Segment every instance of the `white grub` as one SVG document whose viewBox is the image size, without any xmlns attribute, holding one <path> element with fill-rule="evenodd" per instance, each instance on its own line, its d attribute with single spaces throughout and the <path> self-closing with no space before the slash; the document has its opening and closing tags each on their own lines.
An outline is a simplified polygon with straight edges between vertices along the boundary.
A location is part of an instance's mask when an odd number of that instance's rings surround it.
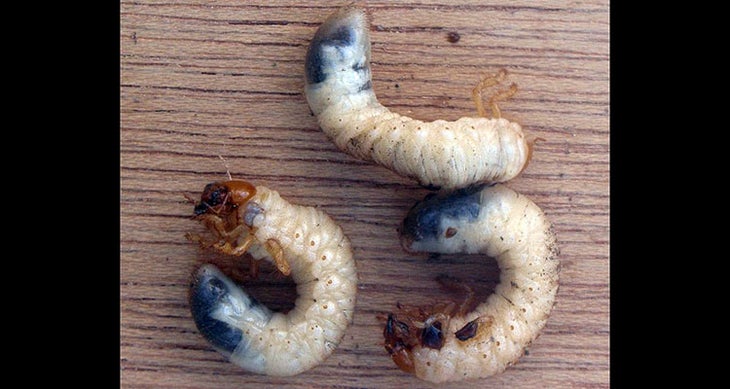
<svg viewBox="0 0 730 389">
<path fill-rule="evenodd" d="M 317 30 L 308 48 L 305 66 L 305 96 L 323 131 L 341 150 L 363 160 L 375 162 L 404 176 L 418 180 L 421 185 L 434 188 L 453 189 L 477 183 L 503 182 L 515 177 L 527 166 L 531 152 L 531 141 L 526 140 L 520 125 L 499 117 L 496 103 L 491 104 L 497 118 L 475 117 L 464 117 L 454 121 L 439 120 L 426 122 L 395 113 L 379 103 L 373 90 L 370 65 L 370 43 L 368 22 L 364 10 L 348 5 L 329 16 Z M 481 91 L 474 90 L 478 109 L 483 117 L 485 111 L 481 105 Z M 504 73 L 494 76 L 494 85 Z"/>
<path fill-rule="evenodd" d="M 457 311 L 455 305 L 442 304 L 419 310 L 412 309 L 396 314 L 390 313 L 384 332 L 386 349 L 400 368 L 430 382 L 441 382 L 483 378 L 502 372 L 520 358 L 545 325 L 555 302 L 559 278 L 559 253 L 552 225 L 538 206 L 526 197 L 502 185 L 478 186 L 458 190 L 450 194 L 430 197 L 416 204 L 409 212 L 400 229 L 402 246 L 410 252 L 461 253 L 482 254 L 496 259 L 500 269 L 500 281 L 492 295 L 470 312 Z"/>
<path fill-rule="evenodd" d="M 286 314 L 271 311 L 249 296 L 213 265 L 204 265 L 196 272 L 190 294 L 191 311 L 200 332 L 217 350 L 228 357 L 230 361 L 250 372 L 274 376 L 292 376 L 315 367 L 329 356 L 340 342 L 346 329 L 352 323 L 357 289 L 357 272 L 349 240 L 338 225 L 321 210 L 292 204 L 281 198 L 277 192 L 262 186 L 255 187 L 243 181 L 230 180 L 209 185 L 196 207 L 196 215 L 216 236 L 218 240 L 206 243 L 202 238 L 190 234 L 189 238 L 198 241 L 204 246 L 232 255 L 241 256 L 247 252 L 256 260 L 272 261 L 283 274 L 290 274 L 296 284 L 298 296 L 293 309 Z"/>
</svg>

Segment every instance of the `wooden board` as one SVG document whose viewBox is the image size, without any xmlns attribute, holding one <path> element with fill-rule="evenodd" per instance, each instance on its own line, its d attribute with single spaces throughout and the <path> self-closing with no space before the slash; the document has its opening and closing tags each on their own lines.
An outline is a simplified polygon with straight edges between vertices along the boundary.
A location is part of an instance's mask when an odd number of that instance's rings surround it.
<svg viewBox="0 0 730 389">
<path fill-rule="evenodd" d="M 434 387 L 398 370 L 382 346 L 382 324 L 376 316 L 394 309 L 396 302 L 422 304 L 453 297 L 439 289 L 434 277 L 442 273 L 457 277 L 478 289 L 478 295 L 485 299 L 498 281 L 499 271 L 494 261 L 480 256 L 443 256 L 439 258 L 406 254 L 400 247 L 395 230 L 410 206 L 428 192 L 410 180 L 340 152 L 318 127 L 303 96 L 303 64 L 306 47 L 321 21 L 345 0 L 326 5 L 318 1 L 121 1 L 120 43 L 121 157 L 120 369 L 123 388 L 358 387 Z M 542 138 L 526 171 L 506 185 L 532 198 L 554 223 L 561 250 L 561 284 L 552 316 L 526 356 L 502 374 L 470 384 L 499 387 L 609 387 L 609 17 L 607 1 L 420 1 L 369 1 L 366 5 L 371 18 L 373 85 L 380 102 L 397 112 L 424 120 L 449 119 L 476 115 L 470 92 L 482 75 L 508 69 L 508 81 L 518 83 L 519 93 L 500 105 L 504 117 L 522 124 L 526 134 Z M 249 374 L 226 361 L 200 336 L 191 318 L 187 298 L 191 272 L 203 262 L 218 262 L 241 278 L 246 265 L 202 251 L 183 234 L 204 231 L 192 218 L 192 205 L 185 196 L 198 197 L 205 183 L 226 178 L 227 167 L 233 176 L 275 189 L 291 202 L 320 207 L 338 221 L 353 243 L 360 281 L 354 322 L 336 351 L 322 365 L 293 378 L 274 378 Z M 248 284 L 252 294 L 276 309 L 290 308 L 296 294 L 291 281 L 267 275 Z M 453 44 L 447 37 L 453 31 L 461 37 Z M 442 387 L 464 387 L 462 383 Z"/>
</svg>

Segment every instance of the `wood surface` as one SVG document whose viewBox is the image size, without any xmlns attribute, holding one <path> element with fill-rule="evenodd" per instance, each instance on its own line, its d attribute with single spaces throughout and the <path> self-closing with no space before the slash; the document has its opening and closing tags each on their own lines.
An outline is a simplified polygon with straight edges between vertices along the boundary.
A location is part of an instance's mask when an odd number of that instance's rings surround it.
<svg viewBox="0 0 730 389">
<path fill-rule="evenodd" d="M 318 127 L 303 95 L 305 50 L 318 25 L 344 1 L 120 1 L 121 198 L 120 309 L 120 385 L 125 388 L 186 388 L 297 387 L 366 388 L 437 387 L 398 370 L 383 348 L 381 314 L 395 309 L 395 303 L 425 304 L 460 297 L 439 287 L 434 277 L 446 273 L 476 288 L 481 299 L 491 294 L 500 274 L 494 260 L 481 256 L 453 255 L 437 257 L 405 254 L 399 246 L 396 229 L 409 207 L 429 191 L 379 166 L 363 162 L 340 152 Z M 520 90 L 513 98 L 500 104 L 503 117 L 521 123 L 526 134 L 545 139 L 536 144 L 533 159 L 523 174 L 505 184 L 530 198 L 553 220 L 561 251 L 561 282 L 555 308 L 541 335 L 516 365 L 496 376 L 468 383 L 445 384 L 440 387 L 584 388 L 609 387 L 609 14 L 607 1 L 368 1 L 365 5 L 370 16 L 373 85 L 380 102 L 397 112 L 423 120 L 448 119 L 477 115 L 470 91 L 483 75 L 505 68 Z M 355 317 L 336 351 L 318 367 L 292 378 L 276 378 L 250 374 L 230 363 L 210 347 L 196 329 L 187 302 L 191 273 L 203 262 L 220 264 L 264 303 L 276 309 L 291 309 L 296 293 L 292 281 L 267 273 L 254 280 L 246 279 L 247 261 L 236 261 L 204 251 L 184 237 L 185 232 L 203 232 L 203 227 L 191 218 L 193 207 L 186 197 L 198 197 L 206 183 L 226 178 L 227 168 L 232 176 L 277 190 L 290 202 L 319 207 L 332 216 L 351 239 L 360 276 Z M 457 42 L 448 41 L 450 32 L 461 36 Z"/>
</svg>

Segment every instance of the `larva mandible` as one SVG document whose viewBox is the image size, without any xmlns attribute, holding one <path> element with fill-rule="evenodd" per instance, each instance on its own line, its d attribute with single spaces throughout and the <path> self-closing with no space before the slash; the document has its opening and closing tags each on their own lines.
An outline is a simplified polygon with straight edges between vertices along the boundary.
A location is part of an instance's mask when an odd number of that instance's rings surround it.
<svg viewBox="0 0 730 389">
<path fill-rule="evenodd" d="M 251 372 L 275 376 L 292 376 L 308 370 L 325 360 L 336 348 L 353 318 L 357 287 L 357 273 L 350 242 L 341 229 L 327 214 L 316 208 L 290 204 L 275 191 L 240 180 L 229 180 L 208 184 L 195 208 L 195 214 L 214 235 L 216 240 L 208 242 L 196 235 L 188 234 L 188 238 L 225 254 L 241 256 L 247 252 L 256 260 L 272 261 L 283 275 L 291 275 L 297 286 L 298 297 L 292 310 L 285 314 L 274 312 L 260 304 L 213 265 L 204 265 L 195 274 L 190 293 L 190 305 L 193 318 L 200 332 L 212 345 L 232 362 Z"/>
<path fill-rule="evenodd" d="M 492 110 L 498 118 L 464 117 L 454 121 L 437 120 L 432 122 L 420 121 L 391 111 L 379 103 L 373 90 L 370 66 L 370 47 L 369 28 L 364 10 L 349 5 L 330 15 L 317 30 L 307 50 L 305 62 L 305 96 L 323 131 L 342 150 L 360 159 L 376 162 L 404 176 L 417 179 L 421 185 L 434 188 L 453 189 L 477 183 L 503 182 L 515 177 L 527 166 L 531 152 L 531 141 L 526 140 L 520 125 L 499 117 L 495 100 L 515 91 L 517 86 L 492 98 Z M 500 81 L 504 72 L 494 77 L 486 79 L 475 89 L 474 96 L 480 115 L 487 115 L 481 104 L 481 90 Z"/>
<path fill-rule="evenodd" d="M 431 195 L 417 204 L 409 211 L 400 228 L 402 246 L 409 252 L 456 253 L 483 254 L 496 259 L 501 271 L 499 283 L 489 298 L 469 313 L 455 313 L 455 304 L 436 305 L 424 310 L 411 310 L 401 314 L 389 314 L 384 330 L 385 347 L 398 367 L 426 381 L 439 382 L 484 378 L 501 372 L 518 360 L 544 327 L 553 307 L 558 288 L 559 272 L 558 248 L 552 225 L 538 206 L 526 197 L 500 184 L 474 186 L 457 190 L 449 194 Z"/>
</svg>

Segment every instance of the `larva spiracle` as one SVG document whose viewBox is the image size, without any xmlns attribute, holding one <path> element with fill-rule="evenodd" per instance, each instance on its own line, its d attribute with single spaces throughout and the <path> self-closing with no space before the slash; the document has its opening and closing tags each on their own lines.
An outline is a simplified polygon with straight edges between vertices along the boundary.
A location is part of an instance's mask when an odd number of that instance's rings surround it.
<svg viewBox="0 0 730 389">
<path fill-rule="evenodd" d="M 518 360 L 544 327 L 553 307 L 558 287 L 559 273 L 558 248 L 552 225 L 538 206 L 526 197 L 500 184 L 490 186 L 475 186 L 458 190 L 448 195 L 434 195 L 415 205 L 409 212 L 400 228 L 402 246 L 409 252 L 457 253 L 483 254 L 495 258 L 500 268 L 500 281 L 491 295 L 471 312 L 458 312 L 454 304 L 441 305 L 389 315 L 384 329 L 385 347 L 394 361 L 401 369 L 427 381 L 436 382 L 454 381 L 487 377 L 501 372 Z"/>
<path fill-rule="evenodd" d="M 531 152 L 531 145 L 525 138 L 520 125 L 502 118 L 464 117 L 454 121 L 439 120 L 426 122 L 395 113 L 379 103 L 373 90 L 370 65 L 370 40 L 367 19 L 363 10 L 353 6 L 347 6 L 330 15 L 317 30 L 308 48 L 305 61 L 305 95 L 311 109 L 316 116 L 320 127 L 340 149 L 362 160 L 372 161 L 407 177 L 414 178 L 427 187 L 453 189 L 477 183 L 503 182 L 515 177 L 527 166 Z M 482 86 L 498 83 L 504 72 L 483 81 Z M 480 114 L 485 115 L 485 111 L 481 105 L 481 95 L 476 99 Z M 494 101 L 491 108 L 499 115 Z"/>
<path fill-rule="evenodd" d="M 262 186 L 256 187 L 239 179 L 208 184 L 195 208 L 196 218 L 200 219 L 215 236 L 215 240 L 207 242 L 199 236 L 188 233 L 188 238 L 225 254 L 241 256 L 247 252 L 256 260 L 272 261 L 284 275 L 291 275 L 297 286 L 298 296 L 293 309 L 286 314 L 272 311 L 259 303 L 213 265 L 204 265 L 195 274 L 190 293 L 190 304 L 192 315 L 201 334 L 220 352 L 232 362 L 251 372 L 275 376 L 289 376 L 298 374 L 314 367 L 327 358 L 336 348 L 353 318 L 357 287 L 357 272 L 349 240 L 338 225 L 327 214 L 315 208 L 291 204 L 274 191 Z"/>
</svg>

